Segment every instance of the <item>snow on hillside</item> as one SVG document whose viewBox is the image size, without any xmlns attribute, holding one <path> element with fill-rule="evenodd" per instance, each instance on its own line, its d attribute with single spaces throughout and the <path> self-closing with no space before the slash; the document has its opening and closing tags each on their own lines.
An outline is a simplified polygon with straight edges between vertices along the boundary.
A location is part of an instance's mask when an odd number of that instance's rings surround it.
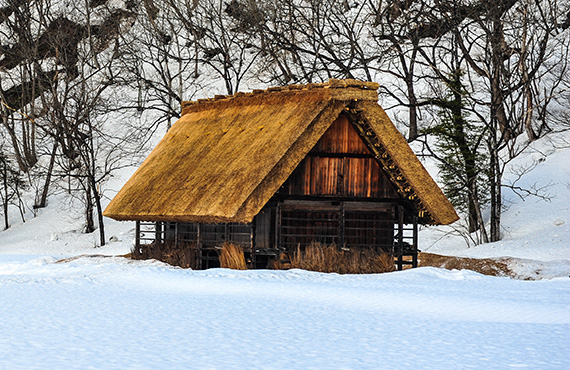
<svg viewBox="0 0 570 370">
<path fill-rule="evenodd" d="M 551 139 L 543 139 L 536 143 L 525 153 L 508 165 L 505 176 L 506 182 L 511 185 L 523 169 L 532 169 L 513 185 L 525 189 L 537 189 L 542 197 L 530 196 L 522 198 L 509 188 L 505 188 L 503 192 L 506 209 L 502 215 L 503 240 L 493 243 L 469 246 L 458 237 L 448 235 L 454 227 L 437 227 L 424 229 L 419 236 L 421 250 L 426 252 L 463 257 L 484 258 L 512 257 L 512 267 L 524 277 L 540 275 L 544 277 L 563 276 L 570 276 L 570 160 L 570 134 L 556 136 L 554 143 Z"/>
</svg>

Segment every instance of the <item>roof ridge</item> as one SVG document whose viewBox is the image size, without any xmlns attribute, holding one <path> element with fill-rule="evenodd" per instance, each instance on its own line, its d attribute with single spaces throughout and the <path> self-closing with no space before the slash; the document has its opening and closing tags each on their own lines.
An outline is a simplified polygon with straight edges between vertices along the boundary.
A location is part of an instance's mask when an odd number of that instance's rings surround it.
<svg viewBox="0 0 570 370">
<path fill-rule="evenodd" d="M 281 92 L 298 91 L 307 91 L 315 89 L 333 89 L 356 88 L 362 90 L 377 90 L 380 86 L 378 83 L 353 79 L 329 79 L 328 82 L 319 83 L 297 84 L 293 84 L 282 86 L 276 86 L 265 89 L 255 89 L 250 92 L 237 92 L 232 95 L 216 95 L 212 98 L 205 98 L 194 101 L 181 101 L 182 114 L 184 114 L 187 109 L 196 105 L 220 101 L 224 100 L 228 101 L 240 97 L 257 97 Z"/>
</svg>

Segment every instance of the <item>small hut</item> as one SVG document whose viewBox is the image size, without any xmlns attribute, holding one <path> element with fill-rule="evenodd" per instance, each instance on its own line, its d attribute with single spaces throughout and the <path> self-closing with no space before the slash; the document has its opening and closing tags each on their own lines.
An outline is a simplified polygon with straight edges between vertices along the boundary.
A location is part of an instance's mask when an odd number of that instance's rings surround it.
<svg viewBox="0 0 570 370">
<path fill-rule="evenodd" d="M 282 252 L 316 242 L 341 248 L 371 248 L 388 252 L 395 257 L 399 269 L 406 263 L 417 266 L 417 236 L 419 224 L 450 224 L 458 219 L 455 210 L 417 158 L 377 101 L 378 84 L 353 80 L 331 80 L 327 83 L 285 86 L 183 103 L 182 115 L 107 207 L 104 214 L 115 220 L 136 220 L 136 249 L 168 242 L 179 248 L 192 248 L 197 251 L 196 268 L 219 267 L 217 250 L 225 241 L 243 246 L 250 268 L 264 268 Z"/>
</svg>

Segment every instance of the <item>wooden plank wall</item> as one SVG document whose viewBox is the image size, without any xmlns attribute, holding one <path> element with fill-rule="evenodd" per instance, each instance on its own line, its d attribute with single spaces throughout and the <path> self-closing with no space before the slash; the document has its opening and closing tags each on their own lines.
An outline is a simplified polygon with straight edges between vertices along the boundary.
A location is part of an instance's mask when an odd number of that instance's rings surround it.
<svg viewBox="0 0 570 370">
<path fill-rule="evenodd" d="M 398 198 L 397 193 L 385 174 L 364 143 L 353 126 L 345 116 L 341 115 L 331 126 L 286 182 L 279 194 L 284 195 L 299 195 L 352 197 L 363 198 Z"/>
</svg>

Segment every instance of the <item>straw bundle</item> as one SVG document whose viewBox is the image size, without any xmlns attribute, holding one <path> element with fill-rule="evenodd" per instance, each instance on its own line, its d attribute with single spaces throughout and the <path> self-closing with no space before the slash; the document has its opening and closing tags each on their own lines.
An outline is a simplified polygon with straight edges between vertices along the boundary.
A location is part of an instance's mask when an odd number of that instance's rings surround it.
<svg viewBox="0 0 570 370">
<path fill-rule="evenodd" d="M 243 249 L 241 246 L 226 242 L 223 245 L 220 254 L 220 267 L 233 269 L 240 270 L 246 270 L 247 268 Z"/>
</svg>

